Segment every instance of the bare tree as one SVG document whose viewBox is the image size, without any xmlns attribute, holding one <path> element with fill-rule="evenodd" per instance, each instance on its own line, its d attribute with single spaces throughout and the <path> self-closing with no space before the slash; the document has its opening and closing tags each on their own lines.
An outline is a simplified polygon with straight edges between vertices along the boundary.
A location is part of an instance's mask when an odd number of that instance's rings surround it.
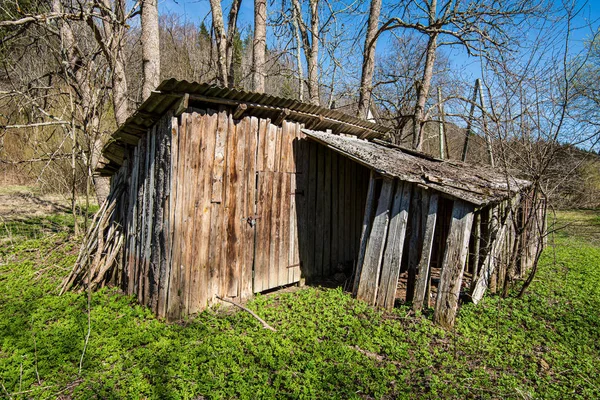
<svg viewBox="0 0 600 400">
<path fill-rule="evenodd" d="M 153 90 L 160 84 L 160 52 L 159 29 L 159 24 L 157 0 L 142 0 L 141 5 L 141 34 L 142 54 L 143 74 L 142 97 L 144 99 L 148 98 Z"/>
<path fill-rule="evenodd" d="M 390 18 L 379 28 L 379 33 L 395 29 L 402 29 L 416 32 L 426 37 L 425 60 L 421 77 L 417 84 L 417 96 L 413 117 L 413 148 L 421 151 L 423 144 L 422 128 L 425 119 L 424 110 L 429 94 L 438 47 L 447 45 L 460 46 L 470 55 L 493 59 L 502 51 L 509 51 L 516 42 L 516 37 L 524 17 L 540 10 L 538 0 L 514 0 L 501 2 L 493 0 L 485 1 L 474 0 L 465 2 L 456 2 L 452 0 L 445 0 L 438 3 L 438 0 L 413 0 L 401 5 L 401 17 Z"/>
<path fill-rule="evenodd" d="M 255 0 L 254 5 L 254 27 L 253 50 L 252 72 L 253 78 L 253 90 L 260 93 L 264 93 L 265 89 L 266 63 L 265 59 L 266 43 L 266 33 L 267 15 L 266 0 Z"/>
<path fill-rule="evenodd" d="M 221 86 L 226 87 L 228 83 L 227 51 L 227 38 L 224 25 L 223 14 L 220 0 L 210 0 L 210 3 L 212 15 L 212 24 L 216 42 L 218 76 L 219 82 Z"/>
<path fill-rule="evenodd" d="M 302 8 L 299 0 L 292 0 L 292 6 L 294 9 L 293 15 L 296 19 L 296 23 L 298 27 L 302 41 L 303 48 L 307 66 L 307 83 L 309 102 L 316 105 L 320 105 L 319 86 L 319 64 L 318 60 L 319 54 L 319 34 L 320 30 L 319 17 L 319 0 L 309 0 L 310 14 L 310 25 L 304 21 Z"/>
<path fill-rule="evenodd" d="M 365 39 L 360 89 L 359 93 L 358 114 L 359 118 L 366 118 L 368 113 L 372 93 L 373 77 L 375 69 L 375 50 L 378 33 L 379 18 L 381 10 L 381 0 L 371 0 L 368 23 Z"/>
</svg>

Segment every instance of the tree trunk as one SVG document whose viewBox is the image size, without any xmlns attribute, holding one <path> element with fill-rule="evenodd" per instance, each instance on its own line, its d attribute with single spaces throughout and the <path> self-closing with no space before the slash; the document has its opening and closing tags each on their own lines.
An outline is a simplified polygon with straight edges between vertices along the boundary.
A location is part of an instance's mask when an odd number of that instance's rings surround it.
<svg viewBox="0 0 600 400">
<path fill-rule="evenodd" d="M 427 46 L 425 66 L 422 79 L 417 92 L 417 100 L 413 120 L 413 148 L 421 152 L 423 144 L 423 133 L 422 131 L 424 119 L 424 110 L 426 101 L 431 87 L 431 83 L 436 56 L 437 44 L 437 33 L 430 34 Z"/>
<path fill-rule="evenodd" d="M 311 41 L 309 57 L 307 53 L 308 75 L 308 85 L 309 99 L 311 104 L 318 105 L 320 104 L 319 93 L 318 68 L 319 38 L 319 17 L 318 10 L 319 0 L 310 0 L 311 16 Z"/>
<path fill-rule="evenodd" d="M 300 34 L 299 21 L 299 17 L 296 8 L 292 6 L 292 20 L 294 32 L 296 43 L 296 59 L 297 63 L 298 83 L 298 98 L 302 103 L 304 96 L 304 78 L 302 62 L 301 55 L 302 42 Z"/>
<path fill-rule="evenodd" d="M 228 82 L 227 54 L 227 41 L 223 19 L 223 15 L 220 0 L 210 0 L 210 4 L 212 13 L 212 23 L 216 41 L 217 53 L 217 66 L 218 70 L 217 72 L 219 84 L 224 87 L 226 87 Z"/>
<path fill-rule="evenodd" d="M 358 116 L 360 118 L 366 119 L 368 115 L 373 87 L 373 78 L 375 66 L 375 52 L 379 19 L 381 8 L 381 0 L 372 0 L 371 4 L 363 55 L 363 60 L 360 91 L 359 93 Z"/>
<path fill-rule="evenodd" d="M 159 22 L 158 15 L 157 0 L 142 0 L 141 7 L 141 39 L 142 51 L 143 73 L 142 100 L 147 99 L 151 93 L 160 83 L 160 56 L 159 33 Z"/>
<path fill-rule="evenodd" d="M 254 5 L 254 23 L 253 58 L 253 90 L 260 93 L 264 93 L 265 89 L 265 62 L 266 40 L 266 0 L 255 0 Z"/>
<path fill-rule="evenodd" d="M 239 11 L 241 4 L 241 0 L 233 0 L 230 10 L 228 18 L 227 43 L 227 48 L 226 59 L 228 71 L 228 87 L 234 87 L 235 85 L 234 45 L 235 36 L 237 29 L 237 19 Z"/>
</svg>

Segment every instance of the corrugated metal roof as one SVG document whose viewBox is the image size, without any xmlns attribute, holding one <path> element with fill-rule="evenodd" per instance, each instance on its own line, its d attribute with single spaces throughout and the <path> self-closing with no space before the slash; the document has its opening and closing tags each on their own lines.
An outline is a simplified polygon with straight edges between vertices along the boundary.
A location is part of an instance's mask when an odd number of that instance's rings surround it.
<svg viewBox="0 0 600 400">
<path fill-rule="evenodd" d="M 374 123 L 337 111 L 314 105 L 306 104 L 292 99 L 257 93 L 219 87 L 213 85 L 170 79 L 162 82 L 150 96 L 116 132 L 112 135 L 112 139 L 104 149 L 104 155 L 111 162 L 99 170 L 102 174 L 109 175 L 122 164 L 125 144 L 134 144 L 170 109 L 174 107 L 185 95 L 189 95 L 189 107 L 206 107 L 212 104 L 215 108 L 221 105 L 235 107 L 240 104 L 245 104 L 247 108 L 244 114 L 275 120 L 283 112 L 288 113 L 287 120 L 304 123 L 307 128 L 325 130 L 331 129 L 334 133 L 341 133 L 353 135 L 365 138 L 376 138 L 383 137 L 388 133 L 389 129 Z"/>
<path fill-rule="evenodd" d="M 531 185 L 529 181 L 508 177 L 500 171 L 484 166 L 473 165 L 455 161 L 446 161 L 427 156 L 414 151 L 352 137 L 334 135 L 306 129 L 302 131 L 309 137 L 339 153 L 356 161 L 385 176 L 397 178 L 401 180 L 422 185 L 440 192 L 454 198 L 458 198 L 478 206 L 499 202 Z"/>
</svg>

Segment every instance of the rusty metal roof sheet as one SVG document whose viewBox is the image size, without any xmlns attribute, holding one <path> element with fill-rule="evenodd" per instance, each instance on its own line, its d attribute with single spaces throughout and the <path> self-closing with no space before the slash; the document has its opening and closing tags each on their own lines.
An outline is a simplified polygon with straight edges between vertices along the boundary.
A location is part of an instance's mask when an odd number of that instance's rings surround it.
<svg viewBox="0 0 600 400">
<path fill-rule="evenodd" d="M 353 137 L 334 135 L 328 133 L 305 129 L 303 131 L 307 136 L 341 154 L 352 159 L 385 176 L 397 178 L 401 180 L 421 185 L 432 189 L 454 198 L 458 198 L 478 206 L 499 202 L 530 186 L 531 182 L 521 179 L 517 179 L 499 171 L 486 166 L 475 165 L 454 161 L 446 161 L 434 158 L 420 153 L 381 142 L 374 142 Z"/>
<path fill-rule="evenodd" d="M 389 129 L 371 122 L 337 111 L 314 105 L 306 104 L 292 99 L 257 93 L 225 88 L 207 84 L 170 79 L 162 82 L 150 96 L 116 132 L 112 135 L 112 139 L 104 149 L 104 156 L 112 162 L 100 171 L 105 174 L 111 174 L 122 162 L 122 155 L 125 144 L 134 144 L 169 110 L 175 106 L 184 96 L 189 95 L 189 106 L 201 108 L 225 106 L 234 107 L 240 104 L 245 104 L 247 108 L 244 114 L 276 120 L 282 113 L 286 113 L 286 119 L 296 122 L 304 123 L 307 128 L 323 130 L 331 130 L 335 133 L 343 133 L 358 136 L 364 138 L 374 138 L 383 137 L 388 133 Z"/>
</svg>

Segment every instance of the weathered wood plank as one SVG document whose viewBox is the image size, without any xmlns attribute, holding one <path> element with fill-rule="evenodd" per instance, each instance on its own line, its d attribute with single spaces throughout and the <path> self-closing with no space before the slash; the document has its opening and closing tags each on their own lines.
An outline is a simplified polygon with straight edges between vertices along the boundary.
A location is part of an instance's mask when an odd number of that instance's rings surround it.
<svg viewBox="0 0 600 400">
<path fill-rule="evenodd" d="M 390 310 L 394 307 L 395 298 L 399 277 L 410 208 L 410 203 L 412 187 L 411 183 L 397 181 L 393 201 L 388 235 L 381 272 L 381 277 L 377 297 L 377 306 Z"/>
<path fill-rule="evenodd" d="M 346 161 L 343 156 L 338 156 L 338 166 L 337 179 L 338 183 L 337 204 L 337 233 L 334 237 L 337 242 L 338 254 L 338 262 L 348 263 L 351 259 L 346 255 L 349 251 L 349 244 L 345 242 L 344 237 L 346 228 L 345 221 L 345 199 L 346 195 L 345 190 L 345 169 Z"/>
<path fill-rule="evenodd" d="M 222 286 L 223 274 L 222 265 L 224 257 L 224 253 L 223 244 L 226 239 L 223 227 L 224 225 L 225 211 L 222 202 L 223 190 L 222 183 L 222 168 L 226 163 L 226 152 L 221 160 L 217 158 L 218 148 L 221 145 L 219 141 L 226 143 L 228 134 L 228 121 L 227 112 L 223 110 L 219 112 L 217 122 L 217 135 L 215 139 L 215 165 L 213 165 L 213 192 L 215 188 L 215 171 L 221 171 L 216 173 L 217 177 L 221 176 L 221 183 L 220 187 L 221 197 L 220 201 L 216 203 L 214 194 L 213 194 L 211 208 L 211 221 L 209 257 L 209 281 L 211 285 L 208 298 L 211 303 L 215 301 L 217 296 L 223 296 L 220 292 Z M 223 150 L 225 145 L 223 143 Z"/>
<path fill-rule="evenodd" d="M 155 138 L 154 165 L 154 194 L 152 198 L 153 220 L 152 234 L 150 240 L 150 245 L 151 253 L 149 258 L 151 275 L 150 280 L 151 284 L 150 297 L 150 307 L 156 315 L 158 312 L 158 308 L 159 292 L 161 273 L 160 267 L 161 249 L 162 244 L 160 239 L 163 226 L 163 211 L 164 213 L 163 195 L 164 181 L 162 149 L 163 145 L 163 131 L 162 127 L 164 118 L 162 118 L 156 123 L 154 132 Z"/>
<path fill-rule="evenodd" d="M 332 183 L 332 151 L 328 149 L 324 149 L 324 170 L 320 173 L 324 174 L 324 181 L 321 190 L 323 194 L 323 202 L 320 206 L 323 211 L 323 229 L 322 233 L 323 243 L 322 273 L 322 277 L 326 278 L 330 276 L 335 267 L 336 266 L 332 266 L 331 253 L 331 232 L 332 218 L 331 214 L 332 200 L 331 201 L 332 193 L 331 187 Z"/>
<path fill-rule="evenodd" d="M 276 158 L 280 155 L 280 150 L 278 147 L 278 143 L 280 146 L 280 135 L 278 131 L 278 127 L 274 125 L 270 124 L 267 129 L 266 134 L 266 152 L 265 169 L 269 171 L 277 171 L 278 159 Z"/>
<path fill-rule="evenodd" d="M 468 246 L 473 218 L 473 205 L 460 200 L 455 200 L 453 206 L 451 223 L 445 251 L 433 318 L 434 322 L 445 328 L 449 329 L 453 327 L 456 315 L 461 287 L 462 279 L 468 252 Z"/>
<path fill-rule="evenodd" d="M 225 182 L 225 213 L 227 216 L 225 219 L 225 224 L 226 247 L 223 265 L 224 273 L 223 287 L 221 291 L 225 297 L 238 297 L 238 289 L 239 277 L 241 273 L 241 263 L 243 258 L 239 250 L 239 240 L 241 237 L 241 226 L 243 197 L 244 193 L 240 190 L 240 186 L 243 190 L 243 179 L 240 179 L 239 170 L 241 164 L 243 172 L 244 157 L 243 148 L 244 139 L 243 132 L 243 121 L 236 125 L 233 119 L 230 115 L 228 137 Z"/>
<path fill-rule="evenodd" d="M 147 135 L 141 142 L 142 144 L 142 155 L 141 160 L 142 164 L 140 181 L 142 182 L 138 196 L 139 209 L 141 212 L 138 217 L 138 227 L 139 231 L 138 236 L 137 260 L 136 295 L 139 303 L 144 304 L 143 301 L 145 278 L 144 248 L 146 241 L 146 233 L 147 201 L 148 179 L 148 173 L 149 155 L 148 157 L 149 139 Z"/>
<path fill-rule="evenodd" d="M 168 292 L 170 277 L 171 266 L 170 259 L 171 244 L 172 238 L 171 222 L 172 172 L 172 137 L 171 130 L 173 126 L 177 124 L 177 120 L 169 113 L 161 127 L 162 131 L 162 150 L 161 154 L 162 162 L 162 170 L 164 175 L 163 188 L 163 196 L 162 203 L 164 208 L 162 219 L 164 223 L 160 238 L 161 244 L 160 271 L 159 298 L 157 312 L 158 318 L 165 318 L 167 309 L 168 299 Z"/>
<path fill-rule="evenodd" d="M 194 249 L 196 249 L 195 262 L 198 265 L 197 276 L 198 283 L 196 288 L 197 296 L 191 306 L 191 310 L 199 312 L 205 309 L 212 295 L 211 291 L 210 272 L 211 266 L 210 253 L 210 249 L 212 210 L 211 195 L 212 181 L 212 171 L 216 142 L 216 133 L 218 115 L 214 112 L 210 112 L 202 117 L 203 121 L 203 126 L 202 139 L 199 156 L 201 160 L 201 167 L 199 179 L 198 195 L 196 201 L 198 201 L 198 206 L 195 223 L 198 227 L 197 238 Z"/>
<path fill-rule="evenodd" d="M 199 312 L 201 303 L 199 287 L 205 283 L 201 281 L 201 268 L 197 251 L 197 244 L 202 238 L 200 219 L 202 215 L 201 202 L 201 194 L 202 178 L 204 173 L 202 152 L 203 142 L 205 138 L 204 131 L 205 118 L 200 113 L 194 112 L 189 114 L 188 127 L 189 134 L 186 149 L 179 149 L 189 154 L 189 164 L 186 164 L 186 195 L 185 200 L 187 212 L 185 223 L 186 228 L 185 239 L 186 255 L 182 263 L 185 267 L 185 299 L 184 312 L 191 314 Z"/>
<path fill-rule="evenodd" d="M 153 297 L 156 293 L 157 287 L 156 277 L 157 273 L 154 267 L 151 263 L 152 249 L 152 240 L 154 233 L 155 220 L 154 203 L 156 196 L 155 190 L 156 150 L 156 134 L 157 128 L 155 124 L 149 131 L 149 150 L 147 154 L 149 161 L 148 169 L 147 190 L 146 230 L 146 235 L 144 249 L 144 265 L 146 289 L 144 292 L 144 297 L 143 304 L 147 305 L 152 309 L 156 310 L 153 306 Z"/>
<path fill-rule="evenodd" d="M 182 150 L 185 146 L 187 137 L 185 124 L 186 124 L 185 114 L 180 117 L 180 125 L 175 123 L 172 132 L 172 162 L 174 163 L 173 176 L 174 180 L 172 190 L 176 193 L 172 200 L 172 225 L 171 273 L 170 278 L 167 311 L 167 318 L 170 320 L 175 320 L 180 318 L 182 314 L 181 283 L 181 240 L 182 234 L 185 228 L 183 224 L 183 200 L 185 193 L 185 189 L 183 185 L 186 170 L 184 161 L 185 155 Z"/>
<path fill-rule="evenodd" d="M 212 190 L 211 192 L 212 196 L 211 201 L 214 203 L 221 203 L 223 200 L 223 183 L 226 158 L 226 149 L 228 129 L 228 115 L 226 111 L 220 111 L 218 114 L 218 122 L 216 134 L 215 145 L 214 161 L 212 175 Z"/>
<path fill-rule="evenodd" d="M 245 217 L 247 221 L 257 215 L 256 203 L 257 189 L 257 166 L 259 123 L 257 117 L 247 117 L 246 120 L 248 121 L 245 132 L 245 162 L 243 175 L 245 180 Z M 243 225 L 244 238 L 242 246 L 244 250 L 244 261 L 242 273 L 241 294 L 242 299 L 246 299 L 253 295 L 253 267 L 255 255 L 255 237 L 256 229 L 253 224 L 246 222 Z"/>
<path fill-rule="evenodd" d="M 347 260 L 352 260 L 355 256 L 354 251 L 355 247 L 353 244 L 353 234 L 354 214 L 352 210 L 352 198 L 354 195 L 352 181 L 353 183 L 353 170 L 354 162 L 347 158 L 345 158 L 345 169 L 344 173 L 345 177 L 344 208 L 344 232 L 343 239 L 345 246 L 345 255 Z M 361 234 L 363 233 L 364 225 L 364 217 L 363 219 L 363 224 L 361 227 Z M 373 206 L 376 207 L 376 200 Z M 375 190 L 374 185 L 372 190 Z M 364 216 L 364 209 L 362 215 Z"/>
<path fill-rule="evenodd" d="M 408 273 L 406 293 L 406 301 L 412 301 L 414 296 L 414 291 L 417 271 L 420 257 L 422 238 L 422 234 L 421 230 L 422 224 L 422 199 L 424 196 L 428 196 L 428 193 L 419 187 L 414 188 L 411 209 L 411 224 L 408 260 Z"/>
<path fill-rule="evenodd" d="M 316 216 L 317 182 L 317 162 L 318 144 L 314 142 L 305 139 L 305 141 L 309 156 L 307 185 L 306 194 L 306 216 L 305 220 L 306 226 L 306 265 L 305 269 L 306 279 L 309 280 L 316 276 L 318 270 L 316 266 L 315 240 L 316 234 Z"/>
<path fill-rule="evenodd" d="M 384 245 L 387 239 L 390 211 L 393 197 L 394 181 L 384 177 L 376 211 L 365 252 L 363 265 L 362 265 L 357 294 L 357 298 L 373 305 L 375 304 L 384 250 Z"/>
<path fill-rule="evenodd" d="M 353 295 L 356 296 L 358 291 L 365 255 L 365 254 L 371 231 L 373 215 L 375 211 L 377 202 L 375 196 L 376 183 L 375 178 L 375 172 L 371 170 L 370 174 L 369 185 L 367 192 L 367 197 L 363 220 L 359 250 L 356 263 L 354 268 L 354 272 Z"/>
<path fill-rule="evenodd" d="M 331 234 L 330 266 L 329 275 L 334 274 L 338 269 L 338 264 L 342 261 L 339 257 L 339 231 L 340 233 L 339 224 L 339 202 L 341 197 L 339 190 L 339 179 L 338 158 L 338 154 L 332 151 L 331 160 L 331 207 L 330 218 Z"/>
<path fill-rule="evenodd" d="M 359 219 L 357 207 L 357 202 L 356 198 L 359 187 L 356 179 L 358 167 L 356 163 L 349 160 L 349 174 L 351 178 L 350 180 L 349 193 L 349 202 L 348 229 L 350 245 L 350 254 L 353 255 L 356 251 L 356 245 L 359 241 L 358 221 Z"/>
<path fill-rule="evenodd" d="M 282 193 L 282 182 L 283 174 L 279 172 L 273 172 L 273 184 L 272 195 L 269 199 L 270 203 L 271 221 L 271 232 L 267 241 L 263 243 L 269 247 L 268 277 L 268 281 L 266 289 L 270 289 L 278 286 L 279 276 L 279 256 L 281 233 L 281 227 L 280 223 L 281 219 L 281 204 L 283 200 Z"/>
<path fill-rule="evenodd" d="M 298 215 L 297 197 L 296 193 L 298 189 L 298 174 L 293 172 L 290 176 L 290 195 L 289 218 L 289 231 L 290 235 L 289 244 L 289 257 L 287 270 L 288 272 L 288 282 L 290 283 L 297 282 L 300 278 L 300 261 L 299 236 L 298 229 L 299 223 L 298 221 L 300 217 Z"/>
<path fill-rule="evenodd" d="M 288 268 L 291 264 L 289 264 L 290 254 L 290 206 L 292 194 L 290 192 L 290 188 L 291 174 L 284 172 L 280 172 L 281 178 L 281 197 L 279 218 L 279 229 L 280 237 L 278 242 L 279 246 L 279 258 L 277 263 L 278 267 L 278 286 L 282 286 L 290 283 Z"/>
<path fill-rule="evenodd" d="M 256 248 L 254 274 L 254 292 L 257 293 L 267 289 L 270 255 L 270 247 L 269 243 L 271 232 L 271 209 L 273 193 L 273 171 L 264 171 L 259 174 L 259 190 L 257 208 L 258 209 L 256 224 L 257 229 L 255 250 Z"/>
<path fill-rule="evenodd" d="M 180 265 L 183 267 L 180 284 L 182 296 L 182 314 L 186 315 L 190 313 L 190 294 L 193 290 L 192 283 L 192 271 L 194 262 L 193 258 L 195 246 L 193 242 L 194 231 L 195 203 L 194 199 L 196 192 L 196 175 L 200 167 L 194 164 L 198 161 L 196 155 L 199 142 L 198 135 L 195 135 L 198 113 L 185 113 L 186 125 L 186 146 L 180 150 L 184 155 L 185 180 L 181 182 L 184 187 L 183 212 L 183 220 L 184 228 L 181 239 L 182 247 L 182 256 Z"/>
<path fill-rule="evenodd" d="M 244 230 L 245 207 L 246 195 L 246 179 L 244 175 L 246 159 L 245 161 L 246 131 L 249 123 L 249 119 L 245 119 L 237 126 L 235 136 L 234 134 L 235 157 L 229 159 L 229 162 L 235 165 L 229 170 L 229 188 L 228 196 L 235 196 L 235 201 L 233 206 L 235 210 L 232 215 L 233 221 L 229 220 L 229 226 L 233 225 L 233 236 L 228 235 L 228 246 L 233 249 L 233 253 L 230 252 L 228 256 L 228 267 L 230 270 L 228 291 L 227 295 L 231 297 L 241 297 L 242 289 L 242 277 L 243 265 L 245 261 L 243 244 Z M 230 199 L 229 204 L 233 203 Z M 235 268 L 231 267 L 235 264 Z"/>
<path fill-rule="evenodd" d="M 416 311 L 422 309 L 424 304 L 429 304 L 425 302 L 425 297 L 427 293 L 430 282 L 431 260 L 431 256 L 433 245 L 438 209 L 438 199 L 439 197 L 437 193 L 432 193 L 429 197 L 429 201 L 426 221 L 426 225 L 423 237 L 423 244 L 418 269 L 417 281 L 415 288 L 415 295 L 413 301 L 413 309 Z"/>
<path fill-rule="evenodd" d="M 324 250 L 325 214 L 325 192 L 324 188 L 325 184 L 325 158 L 326 147 L 317 144 L 317 161 L 316 184 L 315 223 L 316 227 L 314 248 L 315 254 L 315 274 L 319 277 L 324 277 Z"/>
<path fill-rule="evenodd" d="M 131 174 L 129 180 L 130 181 L 128 222 L 127 228 L 128 230 L 127 239 L 127 251 L 126 255 L 127 263 L 127 280 L 126 293 L 130 295 L 132 294 L 135 283 L 135 254 L 137 234 L 137 196 L 138 190 L 139 164 L 139 145 L 133 148 L 133 154 Z"/>
<path fill-rule="evenodd" d="M 256 154 L 257 152 L 256 165 L 256 171 L 263 172 L 266 168 L 266 158 L 267 150 L 268 132 L 270 125 L 270 119 L 257 119 L 258 123 L 257 144 L 258 148 Z"/>
</svg>

